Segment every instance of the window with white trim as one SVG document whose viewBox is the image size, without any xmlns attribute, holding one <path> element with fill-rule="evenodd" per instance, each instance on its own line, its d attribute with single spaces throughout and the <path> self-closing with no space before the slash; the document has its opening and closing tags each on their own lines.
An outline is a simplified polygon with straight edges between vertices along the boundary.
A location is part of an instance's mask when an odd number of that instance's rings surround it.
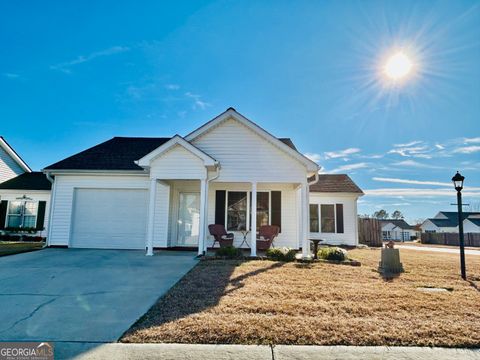
<svg viewBox="0 0 480 360">
<path fill-rule="evenodd" d="M 17 201 L 10 201 L 7 214 L 6 228 L 35 228 L 36 224 L 36 220 L 38 209 L 38 202 L 34 201 L 24 200 Z"/>
<path fill-rule="evenodd" d="M 344 233 L 343 206 L 343 204 L 310 204 L 309 211 L 310 209 L 310 232 L 315 233 Z"/>
<path fill-rule="evenodd" d="M 247 229 L 250 229 L 251 219 L 251 191 L 226 191 L 226 215 L 227 231 L 239 231 Z M 271 197 L 269 191 L 257 191 L 257 230 L 263 225 L 270 225 L 271 219 L 270 213 L 271 205 Z"/>
</svg>

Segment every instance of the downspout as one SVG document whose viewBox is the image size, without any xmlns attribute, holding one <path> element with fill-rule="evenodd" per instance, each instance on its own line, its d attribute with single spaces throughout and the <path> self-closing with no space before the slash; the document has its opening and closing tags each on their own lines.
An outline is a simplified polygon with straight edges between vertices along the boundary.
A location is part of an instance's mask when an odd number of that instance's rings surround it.
<svg viewBox="0 0 480 360">
<path fill-rule="evenodd" d="M 219 163 L 216 168 L 216 174 L 211 178 L 207 178 L 207 191 L 205 205 L 206 209 L 204 209 L 204 213 L 208 219 L 208 199 L 209 193 L 208 195 L 209 186 L 210 182 L 217 179 L 219 176 L 221 167 Z M 204 247 L 203 252 L 205 256 L 207 249 L 207 235 L 206 226 L 203 228 L 204 234 Z M 206 225 L 208 224 L 207 219 L 205 219 L 205 225 Z"/>
<path fill-rule="evenodd" d="M 46 244 L 45 242 L 44 248 L 49 246 L 50 244 L 50 239 L 52 224 L 53 216 L 54 202 L 56 191 L 56 184 L 55 180 L 51 175 L 49 172 L 44 172 L 46 176 L 46 177 L 52 184 L 52 188 L 50 198 L 50 203 L 48 220 L 47 237 Z"/>
</svg>

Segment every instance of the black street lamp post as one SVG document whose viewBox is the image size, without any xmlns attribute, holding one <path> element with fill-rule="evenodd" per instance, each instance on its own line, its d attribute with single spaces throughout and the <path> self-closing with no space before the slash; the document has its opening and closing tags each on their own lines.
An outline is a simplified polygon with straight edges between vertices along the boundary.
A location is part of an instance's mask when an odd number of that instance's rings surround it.
<svg viewBox="0 0 480 360">
<path fill-rule="evenodd" d="M 455 189 L 457 192 L 458 219 L 459 225 L 459 235 L 460 255 L 461 275 L 462 279 L 466 280 L 466 271 L 465 260 L 464 241 L 463 221 L 462 206 L 462 200 L 461 191 L 463 188 L 463 183 L 465 178 L 458 171 L 452 179 Z"/>
</svg>

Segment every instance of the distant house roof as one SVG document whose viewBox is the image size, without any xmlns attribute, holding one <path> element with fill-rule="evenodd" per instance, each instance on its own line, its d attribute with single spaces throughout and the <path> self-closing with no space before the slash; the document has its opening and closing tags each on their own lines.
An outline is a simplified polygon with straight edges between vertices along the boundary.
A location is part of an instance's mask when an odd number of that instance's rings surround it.
<svg viewBox="0 0 480 360">
<path fill-rule="evenodd" d="M 435 225 L 438 227 L 454 227 L 458 226 L 458 220 L 450 219 L 427 219 L 430 221 Z"/>
<path fill-rule="evenodd" d="M 26 172 L 14 178 L 8 180 L 0 184 L 0 189 L 13 190 L 51 190 L 51 182 L 47 179 L 46 175 L 41 172 Z"/>
<path fill-rule="evenodd" d="M 448 219 L 442 219 L 430 218 L 426 220 L 428 220 L 438 227 L 457 227 L 458 225 L 458 212 L 440 211 L 440 213 L 444 215 Z M 464 220 L 472 215 L 480 215 L 480 212 L 462 212 L 462 220 Z M 471 220 L 473 219 L 468 219 Z"/>
<path fill-rule="evenodd" d="M 383 219 L 385 220 L 380 220 L 380 222 L 382 225 L 386 224 L 391 223 L 400 228 L 406 230 L 415 230 L 415 226 L 409 225 L 405 220 L 401 219 Z"/>
<path fill-rule="evenodd" d="M 353 193 L 363 194 L 363 192 L 353 181 L 348 175 L 344 174 L 319 174 L 319 178 L 317 182 L 310 186 L 310 192 L 329 192 L 336 193 L 340 192 Z"/>
<path fill-rule="evenodd" d="M 5 139 L 3 136 L 0 136 L 0 147 L 2 147 L 11 157 L 23 170 L 27 172 L 31 172 L 32 170 L 14 149 Z"/>
<path fill-rule="evenodd" d="M 468 220 L 472 222 L 474 224 L 478 226 L 480 226 L 480 219 L 478 218 L 468 218 Z"/>
<path fill-rule="evenodd" d="M 45 170 L 143 170 L 140 166 L 136 165 L 133 161 L 138 160 L 154 150 L 171 139 L 166 137 L 158 138 L 126 137 L 115 137 L 111 139 L 67 158 L 46 167 Z M 280 138 L 278 139 L 296 151 L 295 144 L 288 138 Z"/>
</svg>

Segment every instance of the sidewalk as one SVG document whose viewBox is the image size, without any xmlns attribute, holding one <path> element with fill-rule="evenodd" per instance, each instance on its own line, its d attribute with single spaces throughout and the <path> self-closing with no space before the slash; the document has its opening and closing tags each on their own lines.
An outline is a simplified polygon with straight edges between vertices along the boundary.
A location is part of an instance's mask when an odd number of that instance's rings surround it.
<svg viewBox="0 0 480 360">
<path fill-rule="evenodd" d="M 421 246 L 407 245 L 399 244 L 395 243 L 395 248 L 412 250 L 425 251 L 437 252 L 446 253 L 459 254 L 459 248 L 449 248 L 437 247 Z M 468 255 L 476 255 L 480 256 L 480 250 L 469 249 L 465 249 L 465 254 Z"/>
<path fill-rule="evenodd" d="M 131 359 L 190 360 L 200 359 L 225 360 L 311 360 L 315 359 L 330 360 L 338 359 L 347 360 L 359 359 L 378 360 L 388 360 L 433 359 L 437 360 L 464 359 L 480 359 L 480 349 L 457 349 L 413 347 L 384 347 L 332 346 L 294 346 L 280 345 L 272 347 L 267 345 L 262 346 L 250 345 L 219 345 L 177 344 L 133 344 L 111 343 L 106 344 L 96 343 L 55 343 L 55 358 L 62 359 L 79 359 L 83 360 L 104 359 Z"/>
</svg>

